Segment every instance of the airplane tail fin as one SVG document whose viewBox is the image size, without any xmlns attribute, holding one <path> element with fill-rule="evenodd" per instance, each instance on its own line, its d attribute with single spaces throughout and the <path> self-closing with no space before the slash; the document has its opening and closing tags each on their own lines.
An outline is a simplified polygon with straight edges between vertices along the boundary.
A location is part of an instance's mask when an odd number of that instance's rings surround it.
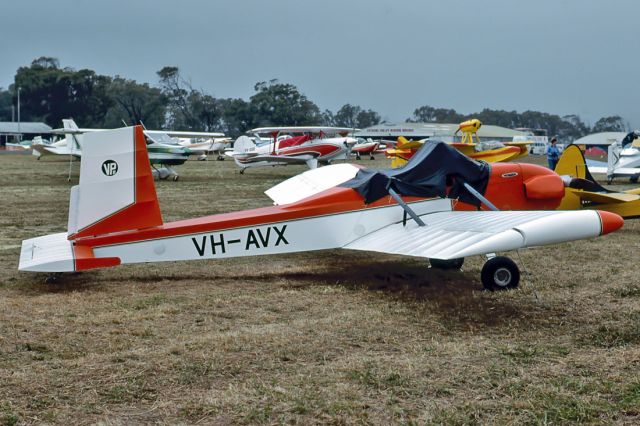
<svg viewBox="0 0 640 426">
<path fill-rule="evenodd" d="M 63 119 L 63 128 L 66 130 L 75 131 L 79 131 L 79 129 L 74 120 L 72 119 Z"/>
<path fill-rule="evenodd" d="M 615 142 L 608 146 L 607 170 L 607 176 L 612 176 L 617 166 L 620 159 L 620 153 L 622 146 L 616 142 Z"/>
<path fill-rule="evenodd" d="M 399 136 L 397 139 L 397 148 L 401 148 L 401 147 L 410 142 L 403 136 Z"/>
<path fill-rule="evenodd" d="M 570 189 L 605 193 L 610 192 L 599 184 L 594 178 L 587 167 L 585 158 L 582 152 L 578 146 L 573 144 L 565 148 L 555 168 L 555 172 L 561 176 L 568 177 L 564 185 L 569 188 L 565 190 L 565 196 L 557 210 L 568 210 L 579 209 L 581 206 L 580 192 L 572 191 Z"/>
<path fill-rule="evenodd" d="M 234 153 L 243 153 L 254 150 L 256 146 L 255 142 L 249 137 L 245 135 L 238 137 L 234 143 L 233 147 Z"/>
<path fill-rule="evenodd" d="M 84 142 L 79 185 L 73 187 L 71 192 L 67 239 L 76 240 L 84 237 L 159 226 L 163 223 L 157 198 L 142 126 L 131 127 L 86 134 Z"/>
<path fill-rule="evenodd" d="M 82 134 L 79 133 L 79 129 L 74 120 L 72 119 L 63 119 L 63 127 L 66 131 L 70 131 L 66 135 L 67 140 L 70 141 L 69 151 L 73 153 L 81 151 L 81 142 Z"/>
<path fill-rule="evenodd" d="M 585 179 L 588 172 L 585 159 L 579 147 L 575 145 L 569 145 L 563 152 L 555 168 L 555 172 L 560 175 L 568 175 L 575 178 Z"/>
</svg>

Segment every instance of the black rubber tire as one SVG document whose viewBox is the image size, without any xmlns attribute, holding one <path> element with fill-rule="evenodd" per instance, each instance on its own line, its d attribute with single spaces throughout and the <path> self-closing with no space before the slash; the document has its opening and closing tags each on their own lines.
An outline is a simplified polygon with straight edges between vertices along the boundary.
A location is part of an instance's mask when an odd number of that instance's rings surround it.
<svg viewBox="0 0 640 426">
<path fill-rule="evenodd" d="M 484 265 L 481 272 L 481 280 L 484 288 L 490 291 L 500 291 L 514 289 L 518 287 L 520 279 L 520 272 L 516 263 L 508 257 L 500 256 L 489 259 Z"/>
<path fill-rule="evenodd" d="M 46 278 L 45 279 L 45 284 L 49 285 L 56 284 L 58 281 L 59 277 L 56 275 L 51 275 Z"/>
<path fill-rule="evenodd" d="M 446 260 L 434 259 L 429 259 L 431 267 L 438 269 L 445 270 L 452 270 L 457 269 L 457 270 L 461 269 L 464 263 L 464 258 L 457 258 L 455 259 Z"/>
<path fill-rule="evenodd" d="M 633 183 L 637 183 L 639 178 L 638 176 L 633 176 L 631 177 L 630 178 L 630 182 Z"/>
</svg>

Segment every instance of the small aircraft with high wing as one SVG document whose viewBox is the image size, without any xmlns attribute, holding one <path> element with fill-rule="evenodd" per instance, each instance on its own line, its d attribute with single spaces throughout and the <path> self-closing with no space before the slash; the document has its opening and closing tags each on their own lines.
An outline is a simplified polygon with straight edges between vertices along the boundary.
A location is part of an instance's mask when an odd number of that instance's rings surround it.
<svg viewBox="0 0 640 426">
<path fill-rule="evenodd" d="M 71 272 L 134 263 L 226 258 L 341 248 L 430 258 L 433 267 L 460 267 L 466 256 L 489 255 L 481 274 L 483 285 L 491 291 L 518 287 L 520 272 L 514 261 L 493 253 L 600 236 L 615 231 L 623 225 L 622 217 L 612 213 L 592 210 L 570 211 L 548 211 L 559 205 L 564 195 L 564 183 L 556 173 L 537 165 L 508 163 L 489 164 L 472 160 L 443 143 L 428 143 L 401 169 L 369 170 L 346 163 L 313 169 L 283 182 L 266 191 L 274 206 L 165 223 L 162 219 L 142 127 L 136 126 L 85 135 L 79 185 L 71 189 L 67 231 L 22 241 L 19 270 L 39 272 Z M 523 211 L 498 211 L 504 207 Z"/>
<path fill-rule="evenodd" d="M 221 133 L 208 132 L 144 130 L 150 162 L 153 169 L 154 176 L 160 179 L 171 179 L 175 181 L 179 180 L 179 175 L 172 166 L 183 165 L 191 155 L 198 154 L 202 155 L 203 151 L 199 149 L 192 151 L 187 147 L 180 145 L 174 137 L 196 138 L 225 136 Z M 108 129 L 98 129 L 78 128 L 73 119 L 63 119 L 63 129 L 54 129 L 54 133 L 66 135 L 64 139 L 50 144 L 32 144 L 33 154 L 39 158 L 44 155 L 66 155 L 82 159 L 82 148 L 84 135 L 88 133 L 105 131 Z"/>
<path fill-rule="evenodd" d="M 564 151 L 557 164 L 555 170 L 566 182 L 565 189 L 566 194 L 558 208 L 560 210 L 595 209 L 613 212 L 625 218 L 640 218 L 640 188 L 624 191 L 612 191 L 598 184 L 591 174 L 583 154 L 578 145 L 569 145 Z"/>
<path fill-rule="evenodd" d="M 224 161 L 225 157 L 224 155 L 225 149 L 234 141 L 230 138 L 225 137 L 223 133 L 219 133 L 218 136 L 209 136 L 207 139 L 199 136 L 193 136 L 189 137 L 185 136 L 180 137 L 179 145 L 189 149 L 190 152 L 198 156 L 198 160 L 206 160 L 208 154 L 217 154 L 217 161 Z M 199 132 L 190 132 L 193 133 L 201 133 Z M 215 133 L 211 133 L 208 135 L 212 135 Z"/>
<path fill-rule="evenodd" d="M 593 160 L 587 160 L 587 165 L 591 173 L 603 174 L 607 174 L 607 182 L 610 183 L 617 177 L 628 177 L 631 182 L 636 183 L 640 177 L 640 139 L 640 131 L 636 131 L 628 132 L 620 141 L 616 140 L 608 145 L 608 150 L 607 163 Z"/>
<path fill-rule="evenodd" d="M 347 136 L 354 129 L 347 128 L 312 126 L 302 126 L 298 127 L 266 127 L 253 129 L 247 132 L 255 137 L 241 136 L 235 141 L 232 152 L 227 152 L 228 156 L 232 157 L 240 168 L 241 175 L 249 167 L 279 166 L 291 164 L 305 164 L 311 169 L 315 169 L 319 163 L 328 163 L 337 159 L 346 159 L 352 147 L 357 143 L 357 139 Z M 259 136 L 266 133 L 269 137 L 265 139 Z"/>
</svg>

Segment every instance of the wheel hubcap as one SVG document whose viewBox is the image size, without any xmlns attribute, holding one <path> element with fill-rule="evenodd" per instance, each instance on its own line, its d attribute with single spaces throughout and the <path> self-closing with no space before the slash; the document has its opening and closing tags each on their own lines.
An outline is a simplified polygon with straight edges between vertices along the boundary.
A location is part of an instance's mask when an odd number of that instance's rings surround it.
<svg viewBox="0 0 640 426">
<path fill-rule="evenodd" d="M 509 285 L 510 281 L 511 283 L 512 276 L 511 272 L 506 268 L 499 268 L 495 271 L 494 276 L 494 280 L 495 284 L 501 287 L 505 287 Z"/>
</svg>

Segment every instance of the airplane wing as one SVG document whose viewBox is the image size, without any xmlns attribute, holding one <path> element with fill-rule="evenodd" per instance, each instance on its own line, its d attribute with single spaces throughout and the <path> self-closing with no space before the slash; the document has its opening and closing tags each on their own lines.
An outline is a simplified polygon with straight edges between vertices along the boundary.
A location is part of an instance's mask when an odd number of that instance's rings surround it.
<svg viewBox="0 0 640 426">
<path fill-rule="evenodd" d="M 574 240 L 593 236 L 593 229 L 601 229 L 600 234 L 604 233 L 600 213 L 594 210 L 572 211 L 450 211 L 427 214 L 420 217 L 427 226 L 420 227 L 413 220 L 409 220 L 406 225 L 399 223 L 390 225 L 368 234 L 342 247 L 349 249 L 380 252 L 446 260 L 556 243 Z"/>
<path fill-rule="evenodd" d="M 224 137 L 225 135 L 224 133 L 214 132 L 206 132 L 184 131 L 156 131 L 150 130 L 150 132 L 161 132 L 165 133 L 171 137 L 175 137 L 180 138 L 182 137 L 187 138 L 205 138 L 220 137 Z"/>
<path fill-rule="evenodd" d="M 108 130 L 112 130 L 114 129 L 84 128 L 69 129 L 67 128 L 57 128 L 59 129 L 54 129 L 50 132 L 53 134 L 60 135 L 77 135 L 86 133 L 99 132 Z"/>
<path fill-rule="evenodd" d="M 300 126 L 298 127 L 263 127 L 250 130 L 250 133 L 254 133 L 261 134 L 268 133 L 270 134 L 279 132 L 282 133 L 319 133 L 321 132 L 327 135 L 345 134 L 360 130 L 359 129 L 339 127 L 317 126 Z"/>
<path fill-rule="evenodd" d="M 305 164 L 306 162 L 315 158 L 313 155 L 288 156 L 278 155 L 269 155 L 267 154 L 263 155 L 259 155 L 251 156 L 248 159 L 252 162 L 266 161 L 273 162 L 292 164 Z"/>
<path fill-rule="evenodd" d="M 581 200 L 585 200 L 603 204 L 610 203 L 621 203 L 635 201 L 640 200 L 640 195 L 635 194 L 631 193 L 608 193 L 585 191 L 575 191 L 574 194 L 578 196 Z"/>
<path fill-rule="evenodd" d="M 587 159 L 586 164 L 590 172 L 595 173 L 607 174 L 607 163 L 599 161 Z"/>
<path fill-rule="evenodd" d="M 606 174 L 608 173 L 607 163 L 587 159 L 586 161 L 588 169 L 591 173 Z M 614 175 L 619 176 L 633 176 L 640 175 L 640 168 L 624 167 L 618 167 L 614 169 Z"/>
</svg>

